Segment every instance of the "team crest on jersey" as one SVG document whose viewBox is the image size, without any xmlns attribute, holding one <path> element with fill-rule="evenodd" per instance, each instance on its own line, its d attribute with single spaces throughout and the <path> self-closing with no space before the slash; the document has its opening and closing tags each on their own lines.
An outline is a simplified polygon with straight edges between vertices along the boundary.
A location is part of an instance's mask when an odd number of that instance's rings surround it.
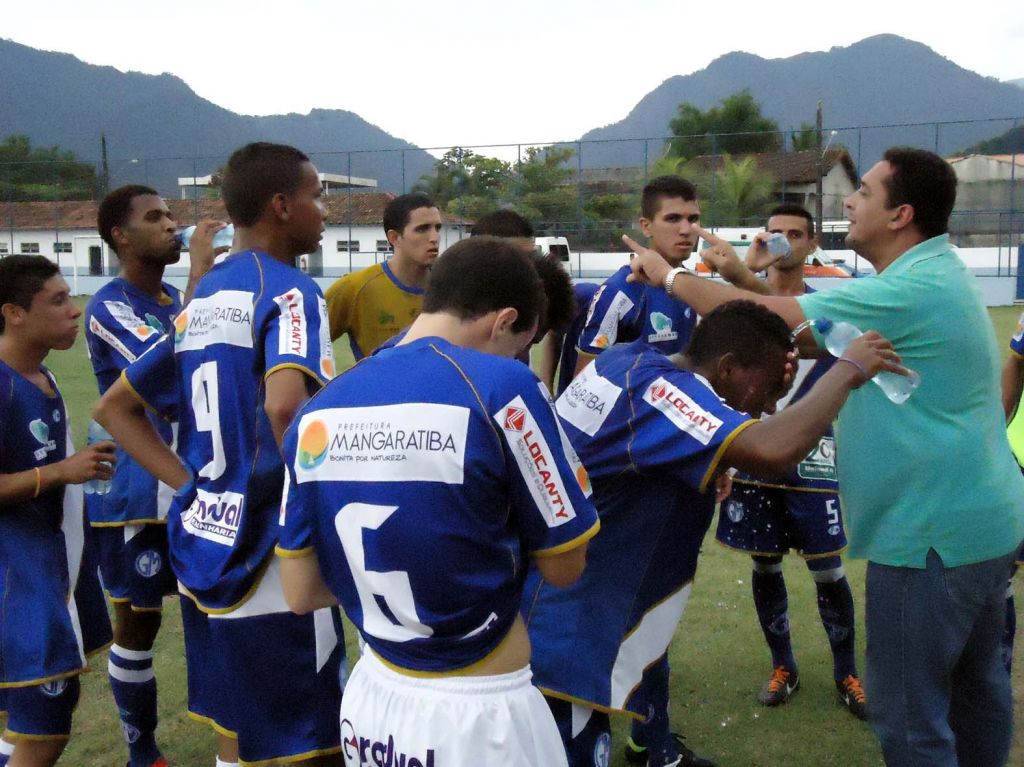
<svg viewBox="0 0 1024 767">
<path fill-rule="evenodd" d="M 595 743 L 593 756 L 593 760 L 595 767 L 609 767 L 610 763 L 611 743 L 611 737 L 609 732 L 603 732 L 598 737 Z"/>
<path fill-rule="evenodd" d="M 298 442 L 297 459 L 300 466 L 305 469 L 313 469 L 320 465 L 326 458 L 328 446 L 328 434 L 326 425 L 320 420 L 313 420 L 308 422 L 300 433 Z"/>
<path fill-rule="evenodd" d="M 197 537 L 230 547 L 234 544 L 244 512 L 244 495 L 228 491 L 217 495 L 198 488 L 196 498 L 181 517 L 182 525 L 186 532 Z"/>
<path fill-rule="evenodd" d="M 358 736 L 351 721 L 347 718 L 341 720 L 341 742 L 346 764 L 358 766 L 369 765 L 377 767 L 435 767 L 435 749 L 427 749 L 423 757 L 407 755 L 396 743 L 394 735 L 389 734 L 385 740 L 379 740 Z"/>
<path fill-rule="evenodd" d="M 289 290 L 273 299 L 280 311 L 278 342 L 278 353 L 282 355 L 288 354 L 303 357 L 307 355 L 307 322 L 304 309 L 304 296 L 297 287 Z"/>
<path fill-rule="evenodd" d="M 228 290 L 219 290 L 211 296 L 193 299 L 175 320 L 175 352 L 205 349 L 212 345 L 223 344 L 248 348 L 253 348 L 252 316 L 253 312 L 253 293 L 248 291 Z"/>
<path fill-rule="evenodd" d="M 29 424 L 29 429 L 32 436 L 43 446 L 33 452 L 33 454 L 36 460 L 44 460 L 47 454 L 56 449 L 56 442 L 50 439 L 49 432 L 49 427 L 47 423 L 41 419 L 34 419 Z"/>
<path fill-rule="evenodd" d="M 660 312 L 652 312 L 650 316 L 651 325 L 654 332 L 648 335 L 647 340 L 650 343 L 654 343 L 672 341 L 678 339 L 678 333 L 673 330 L 672 321 L 670 317 Z"/>
<path fill-rule="evenodd" d="M 542 513 L 549 527 L 556 527 L 570 521 L 576 517 L 563 480 L 558 471 L 553 454 L 537 422 L 521 397 L 517 396 L 492 416 L 502 429 L 522 476 L 528 487 L 535 503 Z"/>
<path fill-rule="evenodd" d="M 642 397 L 646 402 L 661 412 L 678 428 L 698 440 L 701 444 L 708 445 L 722 424 L 721 420 L 699 405 L 686 393 L 660 376 L 648 388 Z"/>
<path fill-rule="evenodd" d="M 299 421 L 299 443 L 294 467 L 297 482 L 320 481 L 425 481 L 458 484 L 463 483 L 466 445 L 469 425 L 469 410 L 464 407 L 436 403 L 426 404 L 409 403 L 371 407 L 333 408 L 306 413 Z"/>
<path fill-rule="evenodd" d="M 151 578 L 155 576 L 162 570 L 163 562 L 161 554 L 156 549 L 149 549 L 142 552 L 136 557 L 134 565 L 136 572 L 141 576 L 145 578 Z"/>
<path fill-rule="evenodd" d="M 745 515 L 746 511 L 745 507 L 741 502 L 731 499 L 726 503 L 725 512 L 727 516 L 733 523 L 737 523 L 741 522 Z"/>
</svg>

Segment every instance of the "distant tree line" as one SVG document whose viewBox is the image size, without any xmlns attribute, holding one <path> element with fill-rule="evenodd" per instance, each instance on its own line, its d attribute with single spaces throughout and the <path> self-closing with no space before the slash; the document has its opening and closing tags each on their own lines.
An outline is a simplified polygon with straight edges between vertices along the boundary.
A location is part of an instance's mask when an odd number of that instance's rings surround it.
<svg viewBox="0 0 1024 767">
<path fill-rule="evenodd" d="M 47 148 L 33 148 L 28 137 L 23 135 L 10 135 L 0 145 L 0 201 L 29 201 L 82 200 L 95 199 L 102 191 L 103 185 L 92 164 L 79 161 L 73 152 L 56 146 Z"/>
</svg>

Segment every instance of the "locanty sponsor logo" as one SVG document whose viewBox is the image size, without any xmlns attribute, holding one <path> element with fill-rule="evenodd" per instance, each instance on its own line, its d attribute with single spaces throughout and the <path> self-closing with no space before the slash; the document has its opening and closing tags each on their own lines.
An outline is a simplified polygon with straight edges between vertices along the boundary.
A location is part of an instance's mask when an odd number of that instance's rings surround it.
<svg viewBox="0 0 1024 767">
<path fill-rule="evenodd" d="M 182 516 L 182 524 L 186 532 L 197 537 L 230 547 L 234 544 L 244 514 L 244 495 L 232 492 L 212 493 L 199 489 L 195 499 Z"/>
<path fill-rule="evenodd" d="M 435 767 L 435 750 L 428 748 L 423 755 L 411 755 L 402 750 L 401 746 L 396 745 L 395 736 L 391 734 L 381 740 L 359 736 L 350 720 L 346 718 L 340 722 L 342 748 L 347 765 L 378 767 Z"/>
<path fill-rule="evenodd" d="M 576 514 L 565 488 L 564 481 L 559 472 L 552 452 L 537 422 L 521 397 L 517 396 L 492 417 L 500 425 L 534 501 L 542 513 L 549 527 L 557 527 L 575 518 Z"/>
<path fill-rule="evenodd" d="M 643 396 L 644 401 L 660 411 L 681 430 L 689 434 L 705 445 L 709 444 L 722 424 L 721 420 L 699 405 L 683 391 L 660 376 L 648 388 Z"/>
<path fill-rule="evenodd" d="M 193 299 L 175 320 L 175 352 L 203 349 L 216 344 L 224 344 L 249 348 L 253 347 L 252 323 L 253 305 L 253 292 L 230 290 L 219 290 L 211 296 Z"/>
<path fill-rule="evenodd" d="M 430 481 L 461 485 L 464 475 L 465 454 L 470 410 L 459 406 L 423 403 L 351 408 L 333 408 L 306 413 L 299 421 L 299 443 L 295 461 L 296 481 Z"/>
<path fill-rule="evenodd" d="M 293 288 L 273 299 L 280 311 L 278 347 L 278 353 L 282 355 L 287 354 L 305 357 L 307 353 L 307 323 L 304 310 L 304 296 L 298 288 Z"/>
<path fill-rule="evenodd" d="M 133 362 L 137 359 L 136 355 L 129 350 L 115 334 L 111 332 L 99 322 L 95 316 L 90 316 L 89 323 L 89 331 L 96 337 L 102 340 L 114 349 L 129 362 Z"/>
<path fill-rule="evenodd" d="M 103 304 L 113 318 L 124 328 L 140 339 L 145 340 L 162 332 L 157 330 L 137 315 L 131 306 L 125 303 L 117 301 L 104 301 Z"/>
</svg>

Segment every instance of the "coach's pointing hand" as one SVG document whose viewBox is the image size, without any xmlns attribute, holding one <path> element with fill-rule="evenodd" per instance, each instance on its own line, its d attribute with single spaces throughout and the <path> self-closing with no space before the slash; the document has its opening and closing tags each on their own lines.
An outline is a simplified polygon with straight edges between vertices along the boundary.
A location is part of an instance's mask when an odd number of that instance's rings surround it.
<svg viewBox="0 0 1024 767">
<path fill-rule="evenodd" d="M 631 274 L 627 277 L 627 281 L 637 281 L 654 286 L 662 286 L 668 272 L 672 267 L 660 254 L 653 250 L 642 246 L 627 235 L 622 235 L 622 242 L 635 253 L 630 262 Z"/>
</svg>

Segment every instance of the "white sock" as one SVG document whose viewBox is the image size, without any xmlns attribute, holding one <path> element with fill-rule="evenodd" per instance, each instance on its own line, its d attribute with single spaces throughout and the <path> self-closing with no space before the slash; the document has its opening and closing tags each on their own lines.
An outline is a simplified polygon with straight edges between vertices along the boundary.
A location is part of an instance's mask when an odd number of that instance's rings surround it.
<svg viewBox="0 0 1024 767">
<path fill-rule="evenodd" d="M 230 762 L 224 761 L 217 756 L 215 767 L 239 767 L 239 762 Z"/>
</svg>

